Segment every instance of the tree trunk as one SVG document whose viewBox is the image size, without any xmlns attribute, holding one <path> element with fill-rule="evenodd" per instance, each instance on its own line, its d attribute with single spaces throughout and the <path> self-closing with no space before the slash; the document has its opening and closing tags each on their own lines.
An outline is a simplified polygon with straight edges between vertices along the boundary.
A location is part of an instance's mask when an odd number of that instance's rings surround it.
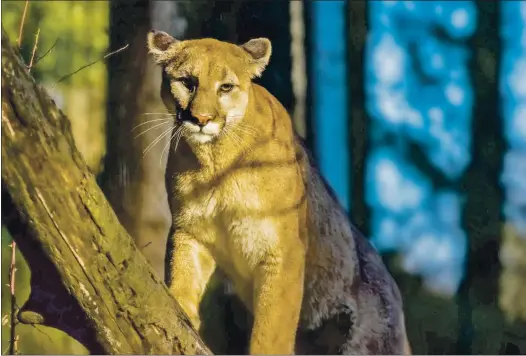
<svg viewBox="0 0 526 356">
<path fill-rule="evenodd" d="M 165 186 L 164 174 L 166 162 L 167 152 L 161 157 L 170 135 L 166 135 L 151 147 L 150 153 L 143 154 L 147 146 L 173 126 L 169 121 L 159 121 L 169 118 L 160 98 L 161 73 L 148 56 L 146 45 L 146 34 L 152 27 L 152 20 L 155 20 L 155 10 L 160 8 L 164 15 L 170 15 L 172 8 L 178 6 L 175 2 L 153 2 L 149 0 L 112 0 L 110 4 L 110 51 L 114 51 L 126 44 L 130 45 L 129 49 L 118 56 L 110 57 L 108 61 L 107 153 L 104 160 L 104 170 L 100 177 L 100 184 L 119 219 L 161 279 L 165 278 L 165 258 L 167 238 L 171 222 Z M 154 21 L 163 25 L 171 21 Z"/>
<path fill-rule="evenodd" d="M 289 5 L 290 21 L 290 29 L 291 41 L 290 46 L 291 68 L 291 83 L 293 91 L 294 103 L 294 107 L 292 111 L 292 118 L 296 132 L 305 139 L 307 135 L 306 119 L 307 121 L 306 110 L 307 80 L 306 58 L 305 47 L 305 38 L 304 3 L 301 1 L 290 1 Z"/>
<path fill-rule="evenodd" d="M 268 38 L 272 43 L 273 52 L 270 61 L 261 78 L 257 78 L 255 82 L 265 87 L 280 101 L 291 115 L 295 107 L 295 101 L 291 78 L 292 65 L 291 54 L 291 41 L 292 35 L 290 31 L 290 5 L 288 1 L 242 1 L 239 9 L 237 13 L 238 22 L 236 26 L 237 35 L 235 39 L 236 43 L 243 43 L 253 38 L 262 37 Z"/>
<path fill-rule="evenodd" d="M 511 321 L 526 321 L 526 298 L 524 297 L 526 293 L 526 239 L 518 233 L 511 223 L 505 223 L 503 231 L 503 240 L 501 244 L 499 256 L 502 267 L 499 283 L 499 305 L 507 318 Z"/>
<path fill-rule="evenodd" d="M 2 195 L 3 201 L 2 218 L 32 269 L 30 297 L 19 313 L 19 319 L 26 323 L 41 324 L 61 329 L 84 344 L 92 353 L 117 354 L 209 354 L 210 352 L 192 328 L 177 302 L 170 296 L 166 287 L 153 271 L 119 222 L 74 145 L 68 120 L 49 97 L 29 76 L 19 55 L 12 47 L 2 27 Z"/>
</svg>

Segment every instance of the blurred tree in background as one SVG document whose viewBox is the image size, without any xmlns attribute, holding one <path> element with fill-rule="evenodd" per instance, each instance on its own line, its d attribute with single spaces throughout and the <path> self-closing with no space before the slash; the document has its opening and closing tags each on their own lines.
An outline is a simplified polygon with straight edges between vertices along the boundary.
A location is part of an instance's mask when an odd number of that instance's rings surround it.
<svg viewBox="0 0 526 356">
<path fill-rule="evenodd" d="M 174 2 L 154 2 L 146 0 L 136 1 L 114 1 L 110 2 L 110 52 L 128 45 L 127 50 L 108 59 L 107 135 L 106 134 L 107 151 L 104 161 L 104 169 L 100 177 L 100 183 L 121 222 L 154 267 L 160 277 L 164 279 L 164 260 L 166 241 L 170 224 L 170 217 L 164 184 L 164 166 L 167 160 L 161 161 L 161 154 L 171 134 L 165 135 L 171 130 L 172 122 L 159 97 L 159 90 L 161 82 L 160 72 L 148 56 L 145 40 L 147 32 L 152 28 L 152 23 L 157 16 L 157 23 L 162 18 L 159 13 L 167 16 L 162 27 L 167 30 L 171 22 L 177 24 L 178 19 L 170 16 L 172 7 L 178 7 Z M 159 143 L 152 146 L 148 156 L 144 154 L 157 137 L 162 138 Z M 153 12 L 157 6 L 158 14 Z"/>
<path fill-rule="evenodd" d="M 500 25 L 501 55 L 499 75 L 499 90 L 500 98 L 499 113 L 502 119 L 502 131 L 507 147 L 504 157 L 500 176 L 500 180 L 503 190 L 503 201 L 502 212 L 506 221 L 503 233 L 504 237 L 499 254 L 499 259 L 502 265 L 502 271 L 500 279 L 500 289 L 499 304 L 506 314 L 509 320 L 526 320 L 526 301 L 524 297 L 526 290 L 526 179 L 526 112 L 526 43 L 524 39 L 526 35 L 526 2 L 507 2 L 500 5 Z"/>
</svg>

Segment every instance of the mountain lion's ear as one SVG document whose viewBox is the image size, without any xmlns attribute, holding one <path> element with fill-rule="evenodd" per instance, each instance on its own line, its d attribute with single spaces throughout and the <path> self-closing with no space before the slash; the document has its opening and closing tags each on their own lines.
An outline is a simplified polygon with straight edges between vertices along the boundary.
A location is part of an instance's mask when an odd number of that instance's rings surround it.
<svg viewBox="0 0 526 356">
<path fill-rule="evenodd" d="M 257 77 L 261 76 L 261 75 L 268 63 L 272 52 L 272 48 L 270 40 L 266 38 L 255 38 L 257 39 L 252 39 L 240 46 L 244 50 L 249 54 L 251 58 L 252 76 Z"/>
<path fill-rule="evenodd" d="M 149 51 L 153 56 L 156 62 L 160 64 L 164 62 L 169 59 L 171 54 L 169 50 L 172 45 L 179 42 L 179 41 L 165 32 L 156 30 L 150 30 L 147 35 L 147 46 Z"/>
</svg>

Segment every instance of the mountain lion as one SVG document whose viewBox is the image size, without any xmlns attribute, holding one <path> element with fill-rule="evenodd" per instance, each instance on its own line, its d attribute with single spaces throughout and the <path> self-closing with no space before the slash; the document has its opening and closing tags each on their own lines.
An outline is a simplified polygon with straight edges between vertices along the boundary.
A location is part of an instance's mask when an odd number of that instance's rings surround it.
<svg viewBox="0 0 526 356">
<path fill-rule="evenodd" d="M 308 343 L 310 352 L 354 354 L 409 354 L 400 292 L 378 254 L 348 220 L 346 214 L 317 170 L 299 138 L 294 133 L 290 117 L 278 100 L 262 87 L 252 83 L 252 79 L 261 75 L 271 56 L 271 42 L 264 38 L 253 39 L 240 46 L 212 39 L 178 41 L 164 32 L 152 30 L 148 35 L 148 49 L 163 71 L 161 97 L 174 122 L 167 168 L 167 186 L 174 228 L 169 288 L 198 331 L 201 325 L 199 306 L 211 277 L 218 267 L 233 284 L 235 292 L 254 317 L 248 352 L 252 354 L 282 354 L 303 353 L 301 344 Z"/>
</svg>

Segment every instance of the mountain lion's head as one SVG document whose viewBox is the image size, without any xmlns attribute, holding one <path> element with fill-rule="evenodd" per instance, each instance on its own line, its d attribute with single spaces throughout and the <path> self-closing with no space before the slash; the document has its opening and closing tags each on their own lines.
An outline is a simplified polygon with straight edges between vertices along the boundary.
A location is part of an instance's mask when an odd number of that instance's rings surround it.
<svg viewBox="0 0 526 356">
<path fill-rule="evenodd" d="M 153 30 L 148 33 L 147 43 L 149 51 L 163 70 L 163 78 L 161 92 L 162 99 L 169 112 L 176 115 L 176 129 L 180 127 L 184 137 L 191 142 L 204 144 L 215 140 L 226 129 L 242 120 L 247 110 L 252 78 L 260 76 L 268 63 L 271 55 L 271 42 L 265 38 L 253 39 L 240 46 L 208 38 L 204 39 L 179 41 L 164 32 Z"/>
</svg>

